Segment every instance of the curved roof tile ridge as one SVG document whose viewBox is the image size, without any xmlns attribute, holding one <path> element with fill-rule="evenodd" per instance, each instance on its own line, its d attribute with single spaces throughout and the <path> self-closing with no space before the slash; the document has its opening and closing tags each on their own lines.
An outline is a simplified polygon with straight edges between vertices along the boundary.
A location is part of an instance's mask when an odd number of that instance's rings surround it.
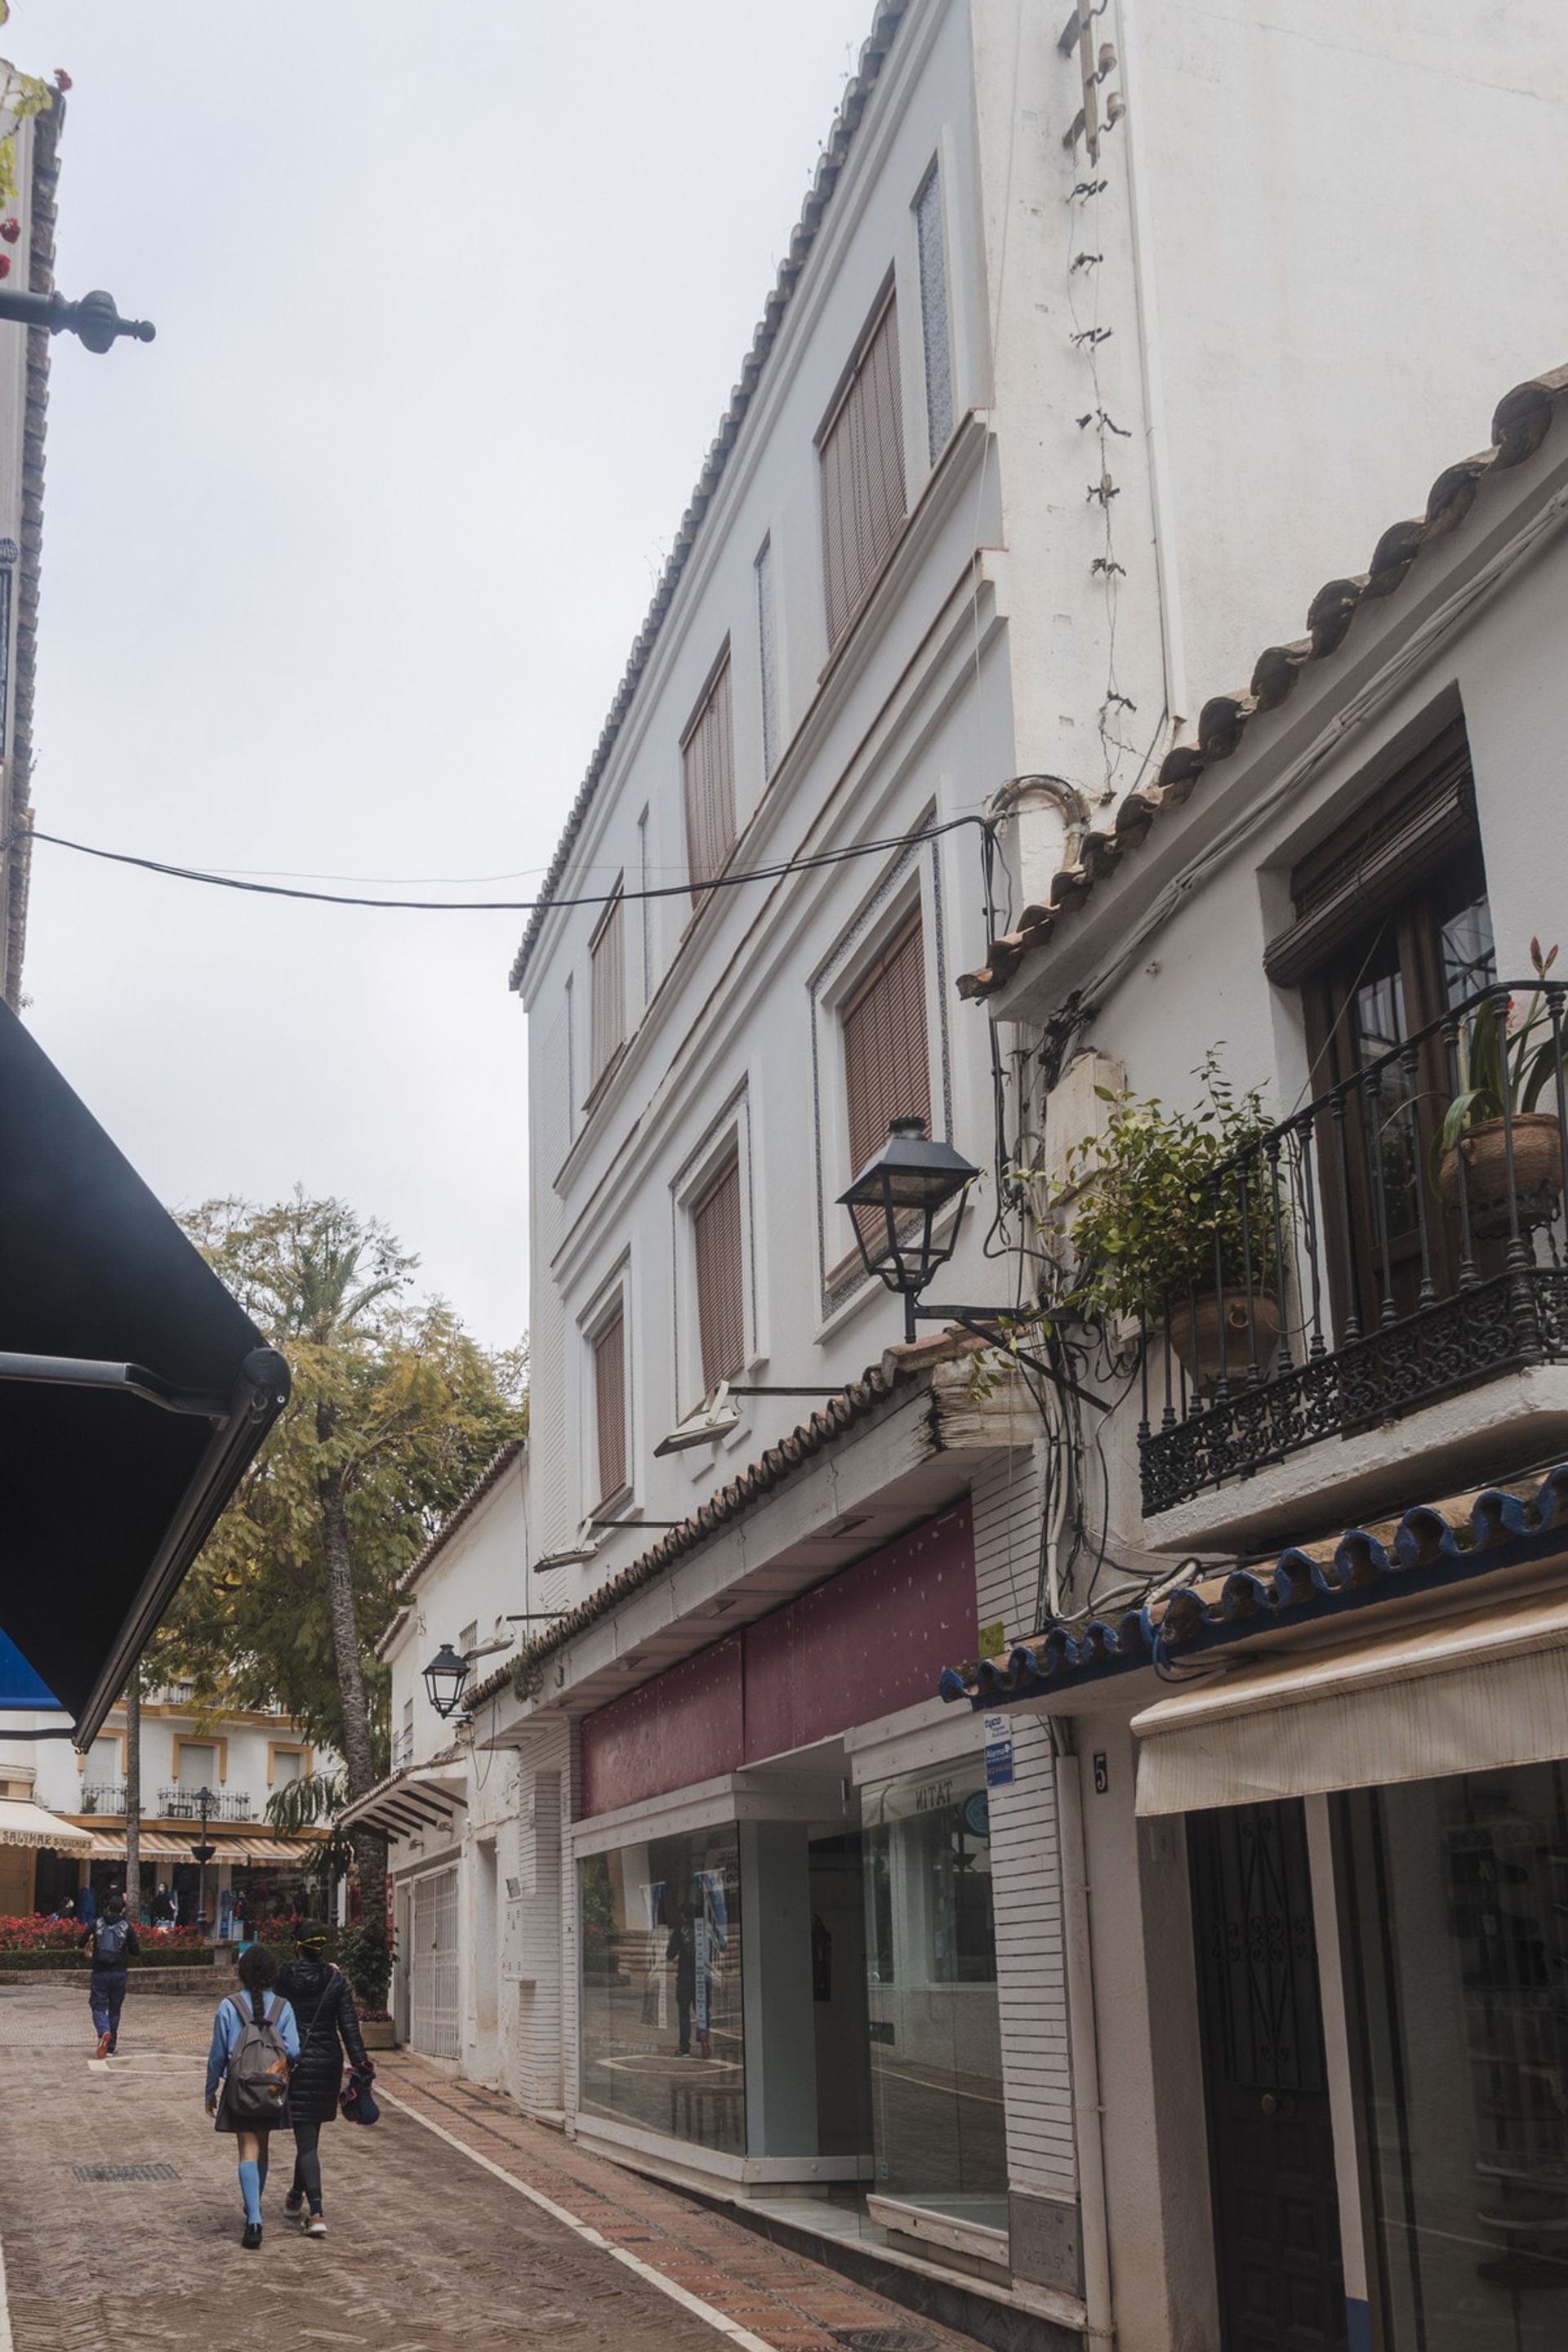
<svg viewBox="0 0 1568 2352">
<path fill-rule="evenodd" d="M 583 782 L 579 787 L 510 971 L 509 985 L 520 988 L 548 909 L 560 886 L 695 541 L 700 523 L 715 493 L 782 322 L 784 315 L 849 152 L 850 143 L 910 0 L 880 0 L 853 76 L 844 93 L 797 222 L 729 403 L 711 444 L 644 621 L 636 638 Z"/>
<path fill-rule="evenodd" d="M 1568 1465 L 1552 1468 L 1529 1497 L 1491 1487 L 1475 1496 L 1467 1522 L 1454 1522 L 1434 1506 L 1419 1505 L 1404 1513 L 1387 1543 L 1362 1527 L 1346 1529 L 1327 1562 L 1296 1547 L 1282 1552 L 1272 1569 L 1236 1569 L 1208 1596 L 1190 1586 L 1178 1587 L 1159 1608 L 1132 1608 L 1112 1620 L 1089 1618 L 1075 1633 L 1059 1624 L 1019 1641 L 1005 1656 L 950 1665 L 941 1675 L 938 1690 L 944 1700 L 966 1700 L 975 1707 L 1037 1695 L 1050 1685 L 1135 1667 L 1202 1661 L 1205 1653 L 1225 1648 L 1253 1632 L 1339 1616 L 1356 1607 L 1464 1582 L 1533 1558 L 1560 1554 L 1568 1527 Z"/>
<path fill-rule="evenodd" d="M 1026 908 L 1016 929 L 990 942 L 985 966 L 958 977 L 957 989 L 965 999 L 984 998 L 1003 986 L 1025 958 L 1047 944 L 1060 914 L 1077 908 L 1144 837 L 1158 814 L 1185 803 L 1207 769 L 1242 749 L 1248 724 L 1258 712 L 1277 709 L 1287 700 L 1309 667 L 1333 657 L 1363 604 L 1396 593 L 1426 546 L 1462 528 L 1488 473 L 1514 467 L 1541 448 L 1568 394 L 1568 364 L 1528 379 L 1505 394 L 1494 413 L 1489 447 L 1447 467 L 1432 485 L 1424 515 L 1390 525 L 1380 536 L 1367 572 L 1327 582 L 1307 610 L 1307 635 L 1291 643 L 1266 647 L 1258 656 L 1247 688 L 1211 698 L 1199 711 L 1196 741 L 1176 745 L 1164 757 L 1153 784 L 1131 793 L 1109 824 L 1085 834 L 1073 861 L 1052 877 L 1049 907 Z"/>
</svg>

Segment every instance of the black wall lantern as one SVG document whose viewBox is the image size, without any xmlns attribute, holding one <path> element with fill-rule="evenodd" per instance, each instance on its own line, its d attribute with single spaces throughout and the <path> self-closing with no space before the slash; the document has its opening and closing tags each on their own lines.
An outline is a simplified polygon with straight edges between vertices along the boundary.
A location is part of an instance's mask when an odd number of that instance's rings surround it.
<svg viewBox="0 0 1568 2352">
<path fill-rule="evenodd" d="M 904 1298 L 907 1342 L 916 1338 L 916 1301 L 942 1265 L 950 1259 L 956 1245 L 970 1183 L 981 1173 L 949 1144 L 928 1138 L 924 1118 L 909 1117 L 892 1119 L 887 1142 L 838 1199 L 849 1210 L 867 1271 Z M 937 1240 L 935 1227 L 941 1213 L 956 1200 L 958 1208 L 944 1239 Z"/>
<path fill-rule="evenodd" d="M 469 1662 L 445 1642 L 437 1655 L 422 1673 L 432 1707 L 444 1721 L 457 1711 L 469 1672 Z"/>
<path fill-rule="evenodd" d="M 924 1118 L 902 1118 L 891 1121 L 887 1143 L 838 1199 L 850 1211 L 866 1270 L 903 1298 L 906 1343 L 915 1342 L 919 1320 L 940 1321 L 967 1329 L 1097 1410 L 1109 1411 L 1106 1402 L 1072 1381 L 1058 1362 L 1049 1362 L 1018 1345 L 1013 1331 L 1028 1315 L 1021 1307 L 995 1308 L 968 1305 L 919 1306 L 920 1296 L 956 1248 L 969 1187 L 981 1172 L 948 1144 L 928 1138 Z M 942 1212 L 956 1200 L 958 1206 L 944 1238 L 937 1240 L 934 1227 Z"/>
</svg>

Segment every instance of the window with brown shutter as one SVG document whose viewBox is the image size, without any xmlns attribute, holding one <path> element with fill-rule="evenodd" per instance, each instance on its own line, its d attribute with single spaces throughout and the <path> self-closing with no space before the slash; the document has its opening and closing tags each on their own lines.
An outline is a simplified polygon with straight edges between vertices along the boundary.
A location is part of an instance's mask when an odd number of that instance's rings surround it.
<svg viewBox="0 0 1568 2352">
<path fill-rule="evenodd" d="M 700 901 L 702 884 L 721 870 L 736 837 L 730 657 L 727 650 L 681 744 L 689 863 L 694 900 Z"/>
<path fill-rule="evenodd" d="M 733 1380 L 744 1365 L 743 1266 L 739 1156 L 734 1154 L 695 1202 L 692 1213 L 697 1276 L 698 1317 L 704 1393 L 710 1393 L 720 1381 Z"/>
<path fill-rule="evenodd" d="M 861 603 L 889 551 L 907 510 L 896 299 L 890 291 L 820 439 L 828 639 L 835 646 Z"/>
<path fill-rule="evenodd" d="M 600 1503 L 607 1501 L 626 1487 L 627 1461 L 626 1412 L 625 1308 L 617 1307 L 612 1318 L 593 1339 L 597 1464 Z"/>
<path fill-rule="evenodd" d="M 851 1169 L 857 1174 L 886 1141 L 892 1118 L 916 1116 L 931 1121 L 931 1094 L 922 926 L 918 912 L 895 936 L 846 1003 L 842 1017 Z"/>
<path fill-rule="evenodd" d="M 624 900 L 618 889 L 598 923 L 591 942 L 591 1087 L 598 1083 L 626 1041 Z"/>
</svg>

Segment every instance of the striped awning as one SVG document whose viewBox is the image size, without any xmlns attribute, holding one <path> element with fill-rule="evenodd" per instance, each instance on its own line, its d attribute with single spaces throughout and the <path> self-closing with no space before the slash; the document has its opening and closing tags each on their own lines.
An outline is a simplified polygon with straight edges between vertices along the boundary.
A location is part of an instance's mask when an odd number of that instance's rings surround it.
<svg viewBox="0 0 1568 2352">
<path fill-rule="evenodd" d="M 89 1851 L 89 1835 L 29 1799 L 0 1798 L 0 1845 L 53 1849 L 61 1853 L 82 1854 Z"/>
<path fill-rule="evenodd" d="M 254 1835 L 230 1847 L 220 1848 L 218 1858 L 260 1864 L 294 1864 L 305 1861 L 319 1851 L 319 1844 L 308 1841 Z"/>
<path fill-rule="evenodd" d="M 139 1839 L 139 1859 L 142 1861 L 189 1861 L 193 1859 L 190 1843 L 178 1841 L 160 1832 L 142 1830 Z M 124 1862 L 127 1858 L 127 1839 L 123 1828 L 117 1831 L 96 1828 L 83 1835 L 91 1835 L 91 1859 Z"/>
</svg>

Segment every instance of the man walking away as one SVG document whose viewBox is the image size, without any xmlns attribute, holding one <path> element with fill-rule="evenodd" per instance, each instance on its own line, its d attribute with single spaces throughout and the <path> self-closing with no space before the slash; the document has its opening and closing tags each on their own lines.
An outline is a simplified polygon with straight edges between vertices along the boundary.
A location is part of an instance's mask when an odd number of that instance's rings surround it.
<svg viewBox="0 0 1568 2352">
<path fill-rule="evenodd" d="M 91 1950 L 92 1964 L 89 1983 L 89 2000 L 94 2025 L 98 2032 L 97 2057 L 101 2061 L 116 2053 L 120 2020 L 127 1990 L 129 1958 L 140 1955 L 141 1946 L 136 1928 L 127 1920 L 123 1895 L 116 1893 L 108 1899 L 103 1916 L 83 1931 L 80 1948 Z"/>
</svg>

